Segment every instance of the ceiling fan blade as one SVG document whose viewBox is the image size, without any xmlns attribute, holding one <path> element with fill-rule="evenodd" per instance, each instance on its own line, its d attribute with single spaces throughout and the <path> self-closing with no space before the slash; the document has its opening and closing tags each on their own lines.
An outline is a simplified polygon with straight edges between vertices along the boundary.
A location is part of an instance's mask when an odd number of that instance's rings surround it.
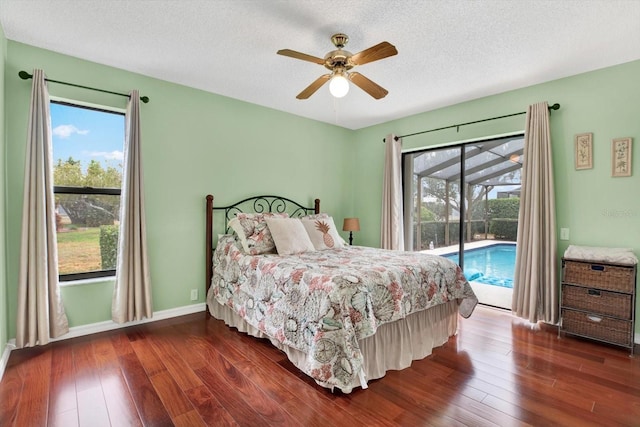
<svg viewBox="0 0 640 427">
<path fill-rule="evenodd" d="M 313 82 L 306 88 L 295 97 L 298 99 L 307 99 L 313 94 L 331 78 L 331 74 L 326 74 L 321 76 Z"/>
<path fill-rule="evenodd" d="M 348 76 L 351 81 L 374 98 L 376 99 L 380 99 L 384 97 L 388 94 L 388 91 L 372 81 L 361 74 L 356 72 L 349 72 Z"/>
<path fill-rule="evenodd" d="M 361 65 L 378 60 L 392 56 L 398 54 L 396 47 L 385 41 L 378 44 L 353 55 L 352 54 L 351 61 L 355 65 Z"/>
<path fill-rule="evenodd" d="M 325 61 L 324 59 L 310 55 L 295 51 L 288 49 L 282 49 L 277 51 L 277 54 L 311 62 L 321 65 L 324 65 Z"/>
</svg>

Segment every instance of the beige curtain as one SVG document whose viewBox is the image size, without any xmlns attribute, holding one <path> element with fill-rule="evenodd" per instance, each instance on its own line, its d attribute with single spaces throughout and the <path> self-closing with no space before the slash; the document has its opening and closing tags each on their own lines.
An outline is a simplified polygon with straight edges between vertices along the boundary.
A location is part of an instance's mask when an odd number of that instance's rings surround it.
<svg viewBox="0 0 640 427">
<path fill-rule="evenodd" d="M 113 321 L 120 323 L 152 317 L 153 312 L 150 279 L 147 255 L 143 177 L 141 153 L 141 140 L 139 106 L 139 92 L 135 90 L 130 93 L 130 99 L 127 107 L 123 182 L 121 198 L 119 241 L 119 245 L 115 284 L 112 305 L 112 317 Z"/>
<path fill-rule="evenodd" d="M 48 344 L 51 338 L 56 338 L 68 332 L 68 323 L 59 291 L 55 218 L 55 202 L 53 188 L 52 150 L 49 96 L 45 81 L 44 71 L 35 69 L 33 75 L 29 122 L 26 151 L 21 242 L 20 265 L 18 284 L 18 298 L 16 332 L 16 344 L 17 348 Z"/>
<path fill-rule="evenodd" d="M 403 204 L 402 183 L 402 142 L 400 138 L 396 138 L 392 133 L 385 138 L 385 158 L 382 199 L 381 232 L 381 248 L 385 249 L 404 250 Z"/>
<path fill-rule="evenodd" d="M 517 249 L 513 290 L 512 310 L 517 316 L 528 319 L 531 323 L 541 320 L 550 323 L 558 322 L 558 289 L 556 232 L 553 172 L 548 106 L 545 102 L 529 106 L 527 111 L 524 150 L 524 163 L 522 171 L 522 183 L 517 242 Z"/>
</svg>

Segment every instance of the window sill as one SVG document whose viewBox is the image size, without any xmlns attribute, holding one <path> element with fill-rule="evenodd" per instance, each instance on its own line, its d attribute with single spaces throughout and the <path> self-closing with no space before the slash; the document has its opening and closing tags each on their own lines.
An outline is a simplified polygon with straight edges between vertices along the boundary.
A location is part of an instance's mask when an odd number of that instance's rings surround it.
<svg viewBox="0 0 640 427">
<path fill-rule="evenodd" d="M 67 287 L 85 285 L 90 285 L 100 283 L 111 282 L 115 282 L 115 276 L 107 276 L 105 277 L 101 277 L 88 279 L 84 279 L 64 281 L 60 281 L 59 284 L 60 287 Z"/>
</svg>

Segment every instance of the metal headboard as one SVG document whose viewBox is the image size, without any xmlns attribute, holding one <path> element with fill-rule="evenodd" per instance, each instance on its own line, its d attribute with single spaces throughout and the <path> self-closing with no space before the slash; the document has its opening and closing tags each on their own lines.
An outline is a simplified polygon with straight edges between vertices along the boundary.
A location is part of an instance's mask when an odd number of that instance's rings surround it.
<svg viewBox="0 0 640 427">
<path fill-rule="evenodd" d="M 263 195 L 250 197 L 227 206 L 215 207 L 213 205 L 214 195 L 206 195 L 206 284 L 205 288 L 207 292 L 211 284 L 213 264 L 212 266 L 213 258 L 213 211 L 224 211 L 225 222 L 224 227 L 225 232 L 229 231 L 228 222 L 238 213 L 265 213 L 269 212 L 282 213 L 286 212 L 292 217 L 298 217 L 313 213 L 317 214 L 320 213 L 320 199 L 314 199 L 314 207 L 307 207 L 286 197 L 270 195 Z"/>
<path fill-rule="evenodd" d="M 319 199 L 315 199 L 315 203 L 314 207 L 306 207 L 286 197 L 270 195 L 261 195 L 244 199 L 231 205 L 219 207 L 212 206 L 212 210 L 224 211 L 225 225 L 225 232 L 229 231 L 228 223 L 237 213 L 288 213 L 290 217 L 299 217 L 314 213 L 319 213 Z"/>
</svg>

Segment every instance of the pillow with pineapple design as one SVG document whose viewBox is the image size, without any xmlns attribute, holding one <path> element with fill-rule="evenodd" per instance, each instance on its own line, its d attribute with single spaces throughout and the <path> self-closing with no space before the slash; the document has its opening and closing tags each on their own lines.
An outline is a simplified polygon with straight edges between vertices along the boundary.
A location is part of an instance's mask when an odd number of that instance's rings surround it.
<svg viewBox="0 0 640 427">
<path fill-rule="evenodd" d="M 321 217 L 314 219 L 304 218 L 301 220 L 315 249 L 320 250 L 340 248 L 344 246 L 345 242 L 338 233 L 332 217 L 327 215 L 326 217 Z"/>
</svg>

